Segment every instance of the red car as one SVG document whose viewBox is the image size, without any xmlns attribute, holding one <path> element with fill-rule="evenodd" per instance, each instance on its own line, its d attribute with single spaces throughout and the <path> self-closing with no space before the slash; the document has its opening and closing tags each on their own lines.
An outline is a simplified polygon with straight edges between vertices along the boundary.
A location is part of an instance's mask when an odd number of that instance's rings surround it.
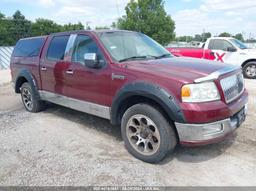
<svg viewBox="0 0 256 191">
<path fill-rule="evenodd" d="M 215 60 L 216 58 L 214 54 L 215 53 L 208 49 L 196 48 L 197 47 L 191 48 L 174 48 L 170 47 L 166 49 L 174 55 L 178 57 L 189 57 L 203 59 L 211 60 Z"/>
<path fill-rule="evenodd" d="M 179 144 L 186 145 L 199 145 L 213 143 L 223 139 L 241 125 L 245 119 L 248 99 L 248 94 L 244 87 L 244 82 L 241 69 L 230 65 L 211 63 L 206 64 L 204 60 L 173 57 L 166 49 L 144 34 L 128 31 L 108 31 L 78 31 L 53 34 L 47 36 L 22 39 L 17 43 L 11 58 L 11 67 L 12 77 L 16 93 L 20 93 L 25 108 L 30 112 L 38 112 L 44 109 L 46 102 L 50 102 L 108 119 L 114 125 L 120 125 L 122 134 L 126 147 L 131 154 L 144 161 L 154 163 L 161 160 Z"/>
</svg>

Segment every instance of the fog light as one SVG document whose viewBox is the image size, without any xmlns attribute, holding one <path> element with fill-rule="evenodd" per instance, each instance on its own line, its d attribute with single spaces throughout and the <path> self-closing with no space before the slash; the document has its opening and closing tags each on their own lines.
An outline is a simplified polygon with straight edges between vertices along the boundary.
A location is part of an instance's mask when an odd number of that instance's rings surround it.
<svg viewBox="0 0 256 191">
<path fill-rule="evenodd" d="M 223 124 L 211 124 L 213 125 L 208 125 L 203 127 L 203 135 L 209 135 L 219 133 L 223 131 Z"/>
</svg>

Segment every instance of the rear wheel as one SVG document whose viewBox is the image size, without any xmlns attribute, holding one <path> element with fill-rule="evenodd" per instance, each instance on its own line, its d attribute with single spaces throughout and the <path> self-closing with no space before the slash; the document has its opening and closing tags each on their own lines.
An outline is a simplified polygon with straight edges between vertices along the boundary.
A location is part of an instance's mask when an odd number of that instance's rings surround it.
<svg viewBox="0 0 256 191">
<path fill-rule="evenodd" d="M 244 65 L 243 69 L 243 73 L 246 78 L 252 79 L 256 79 L 256 61 L 251 61 L 253 62 L 248 62 L 248 63 Z"/>
<path fill-rule="evenodd" d="M 126 148 L 131 154 L 137 158 L 146 162 L 153 163 L 159 162 L 165 157 L 168 152 L 173 150 L 176 146 L 177 142 L 176 136 L 173 128 L 159 110 L 147 104 L 136 104 L 128 109 L 123 116 L 121 128 L 122 128 L 122 136 L 125 143 Z"/>
<path fill-rule="evenodd" d="M 39 98 L 32 89 L 30 84 L 26 82 L 27 83 L 23 83 L 21 87 L 21 96 L 23 104 L 27 111 L 35 113 L 38 112 L 43 111 L 41 110 L 45 109 L 45 103 L 39 99 Z"/>
</svg>

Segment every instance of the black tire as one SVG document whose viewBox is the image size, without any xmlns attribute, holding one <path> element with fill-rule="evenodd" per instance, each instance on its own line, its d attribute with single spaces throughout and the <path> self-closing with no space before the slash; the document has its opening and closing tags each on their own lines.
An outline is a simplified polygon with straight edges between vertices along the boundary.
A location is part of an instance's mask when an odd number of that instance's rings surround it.
<svg viewBox="0 0 256 191">
<path fill-rule="evenodd" d="M 252 61 L 247 63 L 243 66 L 243 74 L 245 78 L 252 79 L 256 79 L 256 61 Z M 249 70 L 253 70 L 255 72 L 253 72 Z"/>
<path fill-rule="evenodd" d="M 145 162 L 151 163 L 155 163 L 159 162 L 170 152 L 172 152 L 177 144 L 177 140 L 173 125 L 170 124 L 164 116 L 159 110 L 152 106 L 147 104 L 141 103 L 142 104 L 137 104 L 129 108 L 124 114 L 122 118 L 121 125 L 121 130 L 123 139 L 128 152 L 137 158 Z M 133 127 L 129 125 L 131 120 L 137 120 L 136 118 L 137 116 L 142 117 L 140 121 L 142 121 L 144 116 L 149 120 L 150 118 L 150 123 L 147 122 L 147 124 L 152 124 L 151 121 L 155 124 L 158 135 L 159 141 L 151 145 L 152 150 L 152 154 L 144 154 L 140 151 L 139 146 L 135 145 L 137 144 L 136 140 L 141 139 L 138 137 L 142 137 L 142 133 L 137 133 L 137 129 L 135 132 L 140 135 L 131 136 L 127 135 L 130 130 L 129 128 L 133 129 Z M 146 144 L 142 143 L 140 147 L 144 147 L 142 150 L 150 150 L 150 145 L 148 141 L 147 149 L 144 149 Z M 157 148 L 154 152 L 153 145 L 158 144 Z M 142 127 L 148 130 L 149 126 L 145 127 Z M 152 137 L 155 135 L 149 135 Z M 133 143 L 134 142 L 133 138 L 135 141 L 136 143 Z M 130 139 L 129 137 L 134 137 Z M 145 140 L 147 139 L 142 139 Z"/>
<path fill-rule="evenodd" d="M 30 84 L 26 82 L 27 83 L 23 83 L 21 87 L 21 98 L 24 106 L 26 110 L 30 112 L 35 113 L 39 112 L 45 109 L 46 107 L 46 106 L 45 102 L 41 101 L 40 99 L 32 89 Z"/>
</svg>

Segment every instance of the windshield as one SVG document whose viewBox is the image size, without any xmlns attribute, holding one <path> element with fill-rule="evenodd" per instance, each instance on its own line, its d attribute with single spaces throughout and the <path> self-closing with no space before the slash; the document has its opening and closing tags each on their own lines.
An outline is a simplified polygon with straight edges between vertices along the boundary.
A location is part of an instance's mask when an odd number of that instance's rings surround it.
<svg viewBox="0 0 256 191">
<path fill-rule="evenodd" d="M 123 31 L 114 31 L 112 32 L 105 32 L 99 33 L 99 36 L 101 40 L 105 47 L 111 55 L 113 59 L 120 62 L 128 60 L 145 59 L 158 59 L 166 57 L 172 57 L 172 56 L 166 49 L 156 42 L 150 38 L 143 34 L 135 32 Z"/>
<path fill-rule="evenodd" d="M 235 45 L 241 49 L 248 49 L 248 48 L 245 44 L 240 41 L 236 39 L 230 39 L 231 42 L 235 44 Z"/>
</svg>

